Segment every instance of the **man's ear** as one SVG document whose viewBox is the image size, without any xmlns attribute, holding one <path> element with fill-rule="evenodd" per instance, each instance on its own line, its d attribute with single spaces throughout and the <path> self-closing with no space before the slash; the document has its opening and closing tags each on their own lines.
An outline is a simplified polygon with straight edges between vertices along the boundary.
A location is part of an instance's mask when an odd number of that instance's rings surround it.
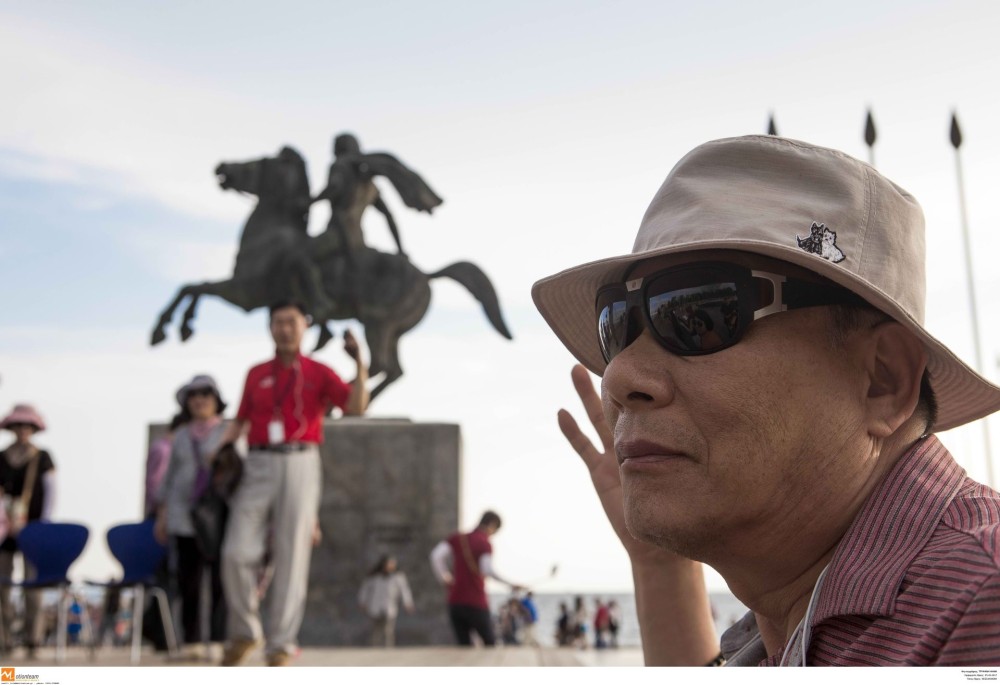
<svg viewBox="0 0 1000 685">
<path fill-rule="evenodd" d="M 914 415 L 919 398 L 921 379 L 927 364 L 927 353 L 922 343 L 902 325 L 894 321 L 881 324 L 870 330 L 866 342 L 866 367 L 869 384 L 867 395 L 867 419 L 869 433 L 874 437 L 887 438 Z"/>
</svg>

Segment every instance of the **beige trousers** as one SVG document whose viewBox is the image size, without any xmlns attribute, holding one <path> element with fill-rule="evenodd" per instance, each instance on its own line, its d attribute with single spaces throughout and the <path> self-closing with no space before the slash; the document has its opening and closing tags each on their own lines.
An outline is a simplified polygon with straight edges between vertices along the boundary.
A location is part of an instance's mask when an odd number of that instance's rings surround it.
<svg viewBox="0 0 1000 685">
<path fill-rule="evenodd" d="M 222 583 L 229 612 L 227 630 L 229 639 L 248 640 L 265 639 L 268 654 L 279 652 L 292 653 L 296 647 L 298 633 L 304 614 L 312 546 L 312 534 L 318 515 L 322 478 L 321 463 L 318 448 L 313 448 L 289 454 L 252 450 L 245 461 L 242 479 L 230 503 L 230 512 L 222 553 Z M 272 554 L 273 574 L 266 596 L 266 624 L 262 627 L 259 615 L 258 577 L 269 541 Z"/>
</svg>

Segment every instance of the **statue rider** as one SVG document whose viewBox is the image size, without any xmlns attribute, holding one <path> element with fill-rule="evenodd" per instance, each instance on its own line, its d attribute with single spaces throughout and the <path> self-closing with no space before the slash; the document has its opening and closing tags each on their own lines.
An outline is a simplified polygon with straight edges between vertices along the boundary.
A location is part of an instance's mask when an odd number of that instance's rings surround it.
<svg viewBox="0 0 1000 685">
<path fill-rule="evenodd" d="M 395 220 L 373 181 L 375 176 L 383 176 L 389 179 L 408 207 L 429 213 L 443 202 L 421 177 L 393 156 L 386 153 L 362 153 L 358 140 L 353 134 L 343 133 L 335 138 L 333 147 L 334 161 L 330 167 L 327 185 L 312 201 L 328 200 L 331 205 L 331 216 L 327 231 L 313 239 L 312 254 L 314 259 L 321 260 L 335 250 L 344 249 L 352 266 L 351 256 L 365 246 L 361 222 L 365 209 L 372 206 L 385 216 L 400 255 L 405 257 Z"/>
</svg>

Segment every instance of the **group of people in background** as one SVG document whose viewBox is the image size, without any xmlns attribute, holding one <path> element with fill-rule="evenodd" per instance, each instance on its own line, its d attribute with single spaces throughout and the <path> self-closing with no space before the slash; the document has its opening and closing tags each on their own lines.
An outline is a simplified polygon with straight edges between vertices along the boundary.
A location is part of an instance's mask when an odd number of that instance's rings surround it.
<svg viewBox="0 0 1000 685">
<path fill-rule="evenodd" d="M 301 343 L 310 321 L 303 305 L 289 300 L 270 307 L 269 326 L 276 356 L 249 369 L 238 410 L 231 421 L 222 420 L 227 405 L 214 378 L 199 374 L 175 393 L 180 410 L 165 437 L 153 443 L 147 462 L 146 514 L 155 518 L 154 533 L 160 542 L 171 547 L 171 576 L 180 600 L 183 638 L 190 656 L 203 658 L 202 644 L 225 643 L 220 663 L 227 666 L 242 664 L 261 645 L 269 666 L 285 666 L 298 651 L 297 637 L 305 609 L 311 550 L 322 539 L 318 513 L 322 480 L 319 447 L 323 438 L 322 421 L 335 406 L 346 415 L 362 415 L 367 407 L 367 371 L 356 340 L 346 331 L 344 349 L 357 365 L 357 375 L 351 383 L 344 382 L 332 369 L 300 353 Z M 228 479 L 229 485 L 222 494 L 224 531 L 210 536 L 199 513 L 204 498 Z M 365 598 L 373 603 L 398 586 L 380 587 L 373 581 Z M 235 443 L 246 441 L 246 458 L 236 456 Z M 235 473 L 220 474 L 224 462 L 234 463 Z M 267 622 L 260 621 L 260 602 L 266 601 Z M 385 577 L 394 578 L 387 562 L 382 563 Z M 412 609 L 408 587 L 403 600 Z"/>
<path fill-rule="evenodd" d="M 275 348 L 274 357 L 249 369 L 235 418 L 224 421 L 227 404 L 214 378 L 199 374 L 175 392 L 178 410 L 165 435 L 152 443 L 147 459 L 144 510 L 155 537 L 169 549 L 165 583 L 178 597 L 185 654 L 205 658 L 201 645 L 224 642 L 221 665 L 238 665 L 263 645 L 268 666 L 285 666 L 298 651 L 297 638 L 305 610 L 311 548 L 320 541 L 319 504 L 322 481 L 319 446 L 323 439 L 323 421 L 335 406 L 346 415 L 362 415 L 368 406 L 367 371 L 357 342 L 347 330 L 343 347 L 358 367 L 355 379 L 346 383 L 331 369 L 299 352 L 310 320 L 302 304 L 286 300 L 270 307 L 269 328 Z M 27 522 L 49 520 L 55 499 L 55 470 L 51 455 L 34 445 L 33 437 L 47 426 L 38 412 L 30 405 L 18 405 L 0 423 L 15 440 L 0 453 L 0 580 L 13 578 L 18 533 Z M 43 638 L 39 592 L 25 592 L 25 616 L 19 642 L 13 641 L 14 613 L 8 586 L 0 584 L 2 611 L 0 649 L 23 643 L 30 657 Z M 201 506 L 226 481 L 221 525 L 207 538 Z M 262 600 L 267 602 L 267 622 L 262 624 L 259 609 Z M 24 563 L 23 577 L 31 579 L 36 570 Z M 246 444 L 245 458 L 238 454 L 235 444 Z M 118 601 L 106 601 L 107 608 L 118 607 Z"/>
<path fill-rule="evenodd" d="M 533 593 L 529 591 L 522 596 L 514 595 L 500 606 L 497 616 L 497 622 L 503 645 L 513 645 L 540 646 L 534 630 L 538 620 L 538 612 L 534 599 Z"/>
<path fill-rule="evenodd" d="M 154 537 L 170 550 L 164 568 L 164 582 L 179 604 L 180 636 L 186 648 L 181 656 L 194 660 L 208 659 L 230 637 L 222 555 L 205 549 L 198 541 L 191 507 L 212 483 L 213 459 L 232 432 L 223 418 L 227 403 L 215 379 L 200 373 L 176 391 L 177 410 L 164 433 L 152 441 L 146 461 L 144 512 L 153 523 Z M 488 510 L 472 532 L 451 534 L 432 551 L 431 564 L 436 576 L 448 589 L 449 616 L 459 645 L 472 645 L 474 640 L 486 645 L 502 644 L 537 646 L 538 611 L 533 593 L 498 576 L 494 568 L 490 538 L 500 529 L 500 516 Z M 3 505 L 0 509 L 0 577 L 12 578 L 17 547 L 17 533 L 27 522 L 49 520 L 55 500 L 55 469 L 51 454 L 33 444 L 35 435 L 45 429 L 46 423 L 32 406 L 20 403 L 0 423 L 0 427 L 13 434 L 13 442 L 0 453 L 0 485 Z M 358 605 L 370 621 L 370 645 L 394 647 L 396 620 L 401 610 L 414 613 L 414 601 L 409 584 L 394 555 L 383 555 L 365 577 L 358 594 Z M 19 632 L 9 588 L 0 586 L 0 602 L 3 608 L 0 638 L 5 651 L 16 644 L 25 646 L 30 659 L 46 635 L 39 591 L 25 592 L 23 627 Z M 564 602 L 555 641 L 560 645 L 586 646 L 591 620 L 580 596 L 571 613 Z M 596 601 L 593 622 L 594 647 L 617 646 L 618 611 L 615 602 Z M 260 601 L 274 572 L 269 549 L 259 559 L 251 587 L 256 601 Z M 485 589 L 485 577 L 491 577 L 509 586 L 514 594 L 493 616 Z M 35 570 L 25 563 L 24 576 L 31 579 Z M 105 613 L 115 613 L 121 608 L 116 601 Z M 155 627 L 159 621 L 146 620 L 147 629 Z M 308 530 L 311 539 L 316 525 L 313 521 Z"/>
<path fill-rule="evenodd" d="M 304 613 L 310 550 L 320 540 L 319 506 L 321 422 L 332 405 L 351 415 L 364 412 L 368 396 L 361 391 L 366 372 L 353 337 L 345 335 L 345 350 L 358 362 L 358 378 L 351 384 L 344 383 L 332 370 L 300 354 L 299 346 L 309 319 L 298 305 L 290 303 L 271 308 L 271 331 L 276 347 L 276 358 L 250 369 L 235 420 L 224 420 L 227 403 L 214 377 L 198 374 L 176 391 L 177 410 L 165 432 L 151 443 L 146 463 L 144 512 L 156 539 L 169 549 L 161 579 L 179 606 L 182 657 L 202 661 L 220 650 L 222 665 L 237 665 L 264 642 L 268 665 L 285 665 L 298 649 L 294 642 Z M 0 577 L 12 577 L 18 530 L 28 521 L 49 520 L 55 496 L 54 464 L 49 453 L 33 445 L 33 435 L 45 429 L 45 422 L 33 407 L 19 404 L 0 424 L 14 435 L 14 442 L 0 454 L 0 482 L 4 506 L 0 508 Z M 500 516 L 488 510 L 473 532 L 455 533 L 436 547 L 430 557 L 435 574 L 448 589 L 448 612 L 458 644 L 496 644 L 494 623 L 485 589 L 485 578 L 492 577 L 519 593 L 525 589 L 500 577 L 493 568 L 490 538 L 500 527 Z M 415 611 L 411 589 L 395 558 L 388 555 L 379 560 L 361 585 L 357 602 L 370 621 L 370 644 L 389 647 L 395 644 L 395 622 L 400 610 Z M 203 541 L 195 506 L 215 482 L 221 455 L 243 438 L 248 444 L 239 483 L 229 498 L 223 540 L 214 548 Z M 507 643 L 537 644 L 533 629 L 538 617 L 530 592 L 517 600 L 500 632 Z M 20 641 L 31 655 L 43 639 L 39 592 L 26 592 L 24 627 Z M 1 587 L 3 648 L 13 646 L 14 614 L 8 588 Z M 100 635 L 114 632 L 112 617 L 122 609 L 118 596 L 106 600 Z M 157 608 L 149 607 L 143 631 L 156 642 Z M 262 626 L 257 607 L 266 596 L 269 622 Z M 35 571 L 26 563 L 23 576 L 30 579 Z"/>
<path fill-rule="evenodd" d="M 572 610 L 566 602 L 560 603 L 560 612 L 556 625 L 555 639 L 558 646 L 570 646 L 585 650 L 590 644 L 588 637 L 592 630 L 594 649 L 618 648 L 618 636 L 621 623 L 621 611 L 616 599 L 605 602 L 600 598 L 594 598 L 594 611 L 592 620 L 583 596 L 575 596 Z"/>
<path fill-rule="evenodd" d="M 500 515 L 486 510 L 475 529 L 467 533 L 456 531 L 431 550 L 430 561 L 436 578 L 446 588 L 450 621 L 458 644 L 466 647 L 478 642 L 488 647 L 499 643 L 506 645 L 540 646 L 535 630 L 540 618 L 533 591 L 499 576 L 495 568 L 491 539 L 501 527 Z M 595 648 L 617 647 L 621 613 L 617 601 L 596 599 L 592 624 L 582 596 L 577 596 L 572 612 L 565 602 L 561 603 L 555 638 L 557 646 L 588 647 L 588 635 L 592 629 Z M 495 616 L 491 614 L 485 583 L 487 577 L 509 587 L 512 595 L 500 605 Z"/>
<path fill-rule="evenodd" d="M 198 374 L 176 391 L 177 411 L 164 435 L 153 441 L 147 457 L 144 508 L 156 539 L 169 549 L 164 577 L 179 602 L 184 655 L 201 660 L 208 657 L 203 646 L 222 652 L 221 665 L 238 665 L 262 645 L 268 665 L 285 666 L 297 652 L 297 635 L 304 615 L 311 550 L 321 539 L 320 514 L 322 420 L 336 406 L 347 415 L 363 415 L 368 403 L 367 374 L 356 340 L 346 332 L 344 349 L 357 365 L 357 377 L 347 384 L 332 369 L 301 354 L 300 346 L 310 319 L 296 302 L 282 302 L 270 307 L 270 333 L 275 345 L 275 357 L 250 369 L 235 418 L 224 420 L 227 403 L 214 377 Z M 457 643 L 495 645 L 497 632 L 484 585 L 488 577 L 507 585 L 516 596 L 500 613 L 499 633 L 506 644 L 538 644 L 534 630 L 539 617 L 530 591 L 496 574 L 490 539 L 501 527 L 500 516 L 487 510 L 474 530 L 454 533 L 435 547 L 429 558 L 435 575 L 447 589 L 447 607 Z M 33 407 L 20 404 L 0 423 L 15 439 L 0 455 L 0 484 L 4 506 L 0 508 L 0 577 L 12 577 L 18 532 L 26 522 L 49 519 L 55 499 L 55 471 L 52 457 L 33 443 L 35 434 L 45 429 L 45 422 Z M 385 556 L 368 574 L 359 592 L 358 603 L 371 622 L 370 643 L 393 647 L 398 610 L 415 611 L 409 584 L 392 556 Z M 207 542 L 198 506 L 217 487 L 220 465 L 233 454 L 239 471 L 224 499 L 224 528 L 215 543 Z M 21 641 L 32 653 L 43 638 L 37 592 L 28 592 Z M 614 607 L 598 603 L 594 627 L 597 648 L 616 643 L 617 618 Z M 570 628 L 563 630 L 579 647 L 586 643 L 586 613 L 580 599 Z M 3 647 L 9 647 L 14 621 L 8 589 L 1 587 Z M 259 605 L 267 601 L 267 623 L 260 622 Z M 237 456 L 235 444 L 246 442 L 246 457 Z M 35 571 L 26 563 L 24 577 L 31 578 Z"/>
</svg>

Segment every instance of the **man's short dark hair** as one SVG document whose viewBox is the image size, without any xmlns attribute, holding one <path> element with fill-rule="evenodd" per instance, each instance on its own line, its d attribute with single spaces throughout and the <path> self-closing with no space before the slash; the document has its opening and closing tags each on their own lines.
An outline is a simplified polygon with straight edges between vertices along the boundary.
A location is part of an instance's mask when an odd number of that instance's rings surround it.
<svg viewBox="0 0 1000 685">
<path fill-rule="evenodd" d="M 290 300 L 280 300 L 273 303 L 269 306 L 269 320 L 278 311 L 285 308 L 292 307 L 296 309 L 305 316 L 308 317 L 309 315 L 305 305 L 301 301 L 288 299 Z"/>
<path fill-rule="evenodd" d="M 478 527 L 480 528 L 490 526 L 497 530 L 501 527 L 501 519 L 498 514 L 488 509 L 482 516 Z"/>
<path fill-rule="evenodd" d="M 881 323 L 895 320 L 887 314 L 869 304 L 848 304 L 831 306 L 831 317 L 834 344 L 839 347 L 845 343 L 847 337 L 851 332 L 865 328 L 871 328 Z M 920 384 L 920 392 L 916 409 L 925 421 L 925 434 L 931 433 L 937 420 L 938 410 L 938 405 L 935 393 L 931 385 L 929 372 L 925 367 Z"/>
</svg>

